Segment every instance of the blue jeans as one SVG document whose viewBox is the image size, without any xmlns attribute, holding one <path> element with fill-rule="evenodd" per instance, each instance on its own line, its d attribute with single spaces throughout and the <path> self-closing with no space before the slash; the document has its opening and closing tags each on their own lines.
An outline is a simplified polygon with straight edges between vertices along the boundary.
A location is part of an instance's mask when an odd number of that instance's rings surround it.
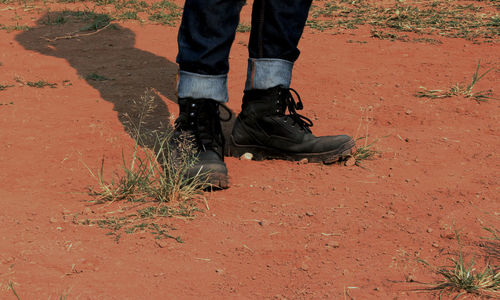
<svg viewBox="0 0 500 300">
<path fill-rule="evenodd" d="M 235 33 L 239 22 L 239 15 L 245 0 L 186 0 L 181 24 L 178 36 L 178 45 L 179 49 L 177 60 L 179 65 L 178 96 L 182 98 L 205 98 L 223 102 L 228 102 L 227 84 L 228 62 L 230 49 L 235 37 Z M 300 54 L 297 45 L 302 34 L 312 0 L 255 0 L 253 5 L 252 18 L 252 27 L 250 35 L 248 69 L 245 90 L 256 89 L 266 89 L 277 86 L 290 87 L 293 64 Z"/>
</svg>

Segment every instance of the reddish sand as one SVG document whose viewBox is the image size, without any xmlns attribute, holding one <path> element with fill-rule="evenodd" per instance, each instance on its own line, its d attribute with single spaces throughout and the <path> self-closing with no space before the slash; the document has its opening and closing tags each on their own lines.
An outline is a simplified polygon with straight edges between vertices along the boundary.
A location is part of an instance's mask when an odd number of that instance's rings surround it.
<svg viewBox="0 0 500 300">
<path fill-rule="evenodd" d="M 458 254 L 453 228 L 460 229 L 464 253 L 475 256 L 480 266 L 488 258 L 498 266 L 498 255 L 482 237 L 492 236 L 482 227 L 500 227 L 499 186 L 499 111 L 498 99 L 483 103 L 461 97 L 430 99 L 413 97 L 420 87 L 447 89 L 457 82 L 468 82 L 480 58 L 483 70 L 498 67 L 476 85 L 476 91 L 493 88 L 495 97 L 500 97 L 499 44 L 491 43 L 476 44 L 462 39 L 439 38 L 443 45 L 371 39 L 368 27 L 336 35 L 307 29 L 300 44 L 301 54 L 294 71 L 293 88 L 299 91 L 305 105 L 304 114 L 313 119 L 315 134 L 345 133 L 358 137 L 369 134 L 369 142 L 381 138 L 374 146 L 382 155 L 362 164 L 366 168 L 276 161 L 257 162 L 226 158 L 231 178 L 231 189 L 206 194 L 209 209 L 192 220 L 169 219 L 185 243 L 170 239 L 159 245 L 150 233 L 123 235 L 118 244 L 101 228 L 72 223 L 74 213 L 91 215 L 106 212 L 107 207 L 91 205 L 85 188 L 97 184 L 82 162 L 95 170 L 104 156 L 109 176 L 120 168 L 122 149 L 130 149 L 134 142 L 123 128 L 124 113 L 129 113 L 131 100 L 139 98 L 148 87 L 158 91 L 155 121 L 169 122 L 169 112 L 177 116 L 174 87 L 177 68 L 175 63 L 177 28 L 126 22 L 88 37 L 48 42 L 41 37 L 62 35 L 82 25 L 70 23 L 57 26 L 36 25 L 44 12 L 25 11 L 16 3 L 13 10 L 3 10 L 9 5 L 0 5 L 0 23 L 7 24 L 16 13 L 35 29 L 25 32 L 0 30 L 0 85 L 16 85 L 0 92 L 0 201 L 0 299 L 17 299 L 7 285 L 11 282 L 21 299 L 55 299 L 67 294 L 69 299 L 196 299 L 204 298 L 281 299 L 432 299 L 434 295 L 412 291 L 423 287 L 414 281 L 432 282 L 440 278 L 416 261 L 419 257 L 439 266 Z M 248 33 L 238 33 L 232 51 L 229 79 L 230 109 L 239 113 L 246 68 Z M 43 80 L 58 84 L 57 88 L 32 88 L 15 81 L 15 77 L 24 82 Z M 101 82 L 83 79 L 94 72 L 113 79 Z M 242 17 L 248 21 L 250 6 L 246 6 Z M 50 11 L 63 10 L 65 5 L 53 6 Z"/>
</svg>

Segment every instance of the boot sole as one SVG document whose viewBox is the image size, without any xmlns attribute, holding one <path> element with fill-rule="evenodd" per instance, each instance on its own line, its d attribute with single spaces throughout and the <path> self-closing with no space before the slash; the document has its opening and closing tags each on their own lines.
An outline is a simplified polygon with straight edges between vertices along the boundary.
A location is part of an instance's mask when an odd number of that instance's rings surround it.
<svg viewBox="0 0 500 300">
<path fill-rule="evenodd" d="M 230 140 L 229 155 L 235 157 L 239 157 L 246 153 L 253 153 L 253 160 L 282 159 L 280 160 L 299 161 L 305 159 L 312 163 L 318 163 L 331 164 L 348 157 L 352 154 L 355 143 L 352 139 L 346 142 L 336 149 L 330 151 L 318 153 L 303 153 L 285 152 L 281 150 L 258 145 L 240 145 L 234 142 L 233 136 L 230 136 Z"/>
<path fill-rule="evenodd" d="M 216 190 L 225 189 L 229 188 L 229 179 L 228 175 L 222 174 L 209 174 L 206 182 L 210 184 L 210 187 L 207 188 L 207 190 Z"/>
<path fill-rule="evenodd" d="M 203 171 L 202 167 L 198 167 L 190 169 L 187 174 L 187 178 L 193 178 L 193 179 L 197 176 L 201 176 L 200 179 L 208 185 L 204 190 L 214 190 L 225 189 L 229 188 L 229 177 L 227 174 L 227 170 L 223 170 L 215 168 L 210 168 L 210 164 L 206 166 L 206 171 Z M 199 171 L 202 175 L 198 175 Z"/>
</svg>

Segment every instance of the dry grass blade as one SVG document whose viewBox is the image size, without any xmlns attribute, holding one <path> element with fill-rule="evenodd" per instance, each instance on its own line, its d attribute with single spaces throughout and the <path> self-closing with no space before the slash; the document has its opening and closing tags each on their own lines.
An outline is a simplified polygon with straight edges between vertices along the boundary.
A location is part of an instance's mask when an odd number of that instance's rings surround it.
<svg viewBox="0 0 500 300">
<path fill-rule="evenodd" d="M 8 287 L 12 292 L 16 298 L 16 299 L 20 300 L 20 298 L 15 290 L 12 282 L 10 280 L 8 283 Z"/>
<path fill-rule="evenodd" d="M 487 90 L 483 90 L 478 92 L 473 92 L 473 89 L 477 82 L 490 72 L 496 68 L 491 68 L 479 75 L 480 63 L 479 59 L 476 70 L 473 74 L 471 83 L 467 85 L 462 84 L 458 83 L 446 91 L 438 89 L 430 90 L 426 88 L 421 86 L 421 91 L 416 92 L 415 96 L 420 98 L 424 97 L 433 99 L 448 98 L 454 96 L 462 96 L 465 98 L 472 98 L 478 102 L 486 102 L 490 99 L 497 99 L 492 97 L 493 94 L 491 89 Z"/>
</svg>

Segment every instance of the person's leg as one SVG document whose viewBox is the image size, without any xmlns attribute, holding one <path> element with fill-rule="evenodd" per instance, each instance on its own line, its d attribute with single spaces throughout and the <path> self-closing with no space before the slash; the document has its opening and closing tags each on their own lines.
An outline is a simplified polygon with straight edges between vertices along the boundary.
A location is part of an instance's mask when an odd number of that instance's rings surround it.
<svg viewBox="0 0 500 300">
<path fill-rule="evenodd" d="M 255 159 L 265 159 L 274 158 L 296 160 L 306 158 L 310 161 L 330 163 L 350 154 L 355 143 L 349 136 L 343 135 L 317 137 L 312 134 L 310 129 L 312 122 L 307 118 L 295 112 L 302 109 L 302 103 L 297 93 L 290 88 L 293 65 L 300 53 L 297 46 L 303 31 L 311 1 L 307 0 L 289 0 L 285 1 L 273 0 L 255 0 L 252 17 L 252 29 L 249 46 L 249 55 L 247 79 L 245 86 L 245 94 L 243 98 L 242 110 L 235 123 L 231 137 L 231 155 L 238 156 L 246 152 L 253 152 Z M 298 99 L 298 103 L 294 98 L 292 91 Z"/>
<path fill-rule="evenodd" d="M 300 52 L 297 47 L 304 28 L 312 0 L 289 0 L 285 1 L 275 0 L 255 0 L 253 7 L 252 18 L 252 29 L 249 44 L 249 56 L 247 80 L 245 86 L 245 90 L 256 89 L 265 89 L 274 87 L 279 85 L 288 88 L 290 84 L 293 64 L 299 56 Z"/>
<path fill-rule="evenodd" d="M 175 136 L 180 137 L 186 133 L 191 136 L 197 151 L 198 161 L 188 172 L 188 176 L 193 177 L 199 172 L 208 173 L 210 183 L 217 187 L 226 188 L 228 184 L 227 168 L 224 162 L 224 139 L 221 128 L 219 116 L 219 104 L 228 101 L 227 84 L 227 74 L 229 69 L 228 56 L 239 20 L 239 14 L 244 1 L 238 0 L 186 0 L 181 24 L 178 36 L 178 45 L 179 49 L 177 60 L 179 67 L 179 73 L 177 90 L 180 113 L 175 123 Z"/>
<path fill-rule="evenodd" d="M 179 65 L 178 98 L 212 99 L 221 102 L 227 102 L 227 75 L 229 68 L 228 58 L 231 46 L 234 39 L 237 26 L 239 22 L 239 14 L 243 5 L 244 1 L 240 0 L 186 0 L 181 24 L 178 36 L 178 49 L 177 61 Z"/>
</svg>

